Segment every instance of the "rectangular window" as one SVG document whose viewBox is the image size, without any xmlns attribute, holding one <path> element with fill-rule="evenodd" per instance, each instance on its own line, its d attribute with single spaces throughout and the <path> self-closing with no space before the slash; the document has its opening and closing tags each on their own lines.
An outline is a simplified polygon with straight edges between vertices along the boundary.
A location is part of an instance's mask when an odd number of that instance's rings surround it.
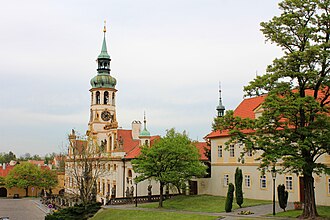
<svg viewBox="0 0 330 220">
<path fill-rule="evenodd" d="M 235 152 L 234 145 L 230 145 L 229 149 L 230 153 L 230 157 L 234 157 L 235 156 Z"/>
<path fill-rule="evenodd" d="M 293 177 L 291 176 L 286 176 L 286 189 L 288 190 L 292 190 L 293 188 Z"/>
<path fill-rule="evenodd" d="M 245 187 L 249 188 L 251 186 L 251 182 L 250 175 L 246 175 L 244 176 L 245 182 Z"/>
<path fill-rule="evenodd" d="M 247 156 L 250 157 L 252 157 L 252 150 L 248 150 L 247 152 Z"/>
<path fill-rule="evenodd" d="M 328 178 L 328 192 L 330 195 L 330 178 Z"/>
<path fill-rule="evenodd" d="M 260 188 L 265 189 L 267 187 L 266 182 L 266 176 L 264 175 L 262 176 L 260 176 Z"/>
<path fill-rule="evenodd" d="M 219 158 L 222 157 L 222 146 L 218 146 L 218 156 Z"/>
<path fill-rule="evenodd" d="M 229 176 L 230 175 L 226 174 L 224 176 L 224 186 L 228 186 L 229 184 Z"/>
</svg>

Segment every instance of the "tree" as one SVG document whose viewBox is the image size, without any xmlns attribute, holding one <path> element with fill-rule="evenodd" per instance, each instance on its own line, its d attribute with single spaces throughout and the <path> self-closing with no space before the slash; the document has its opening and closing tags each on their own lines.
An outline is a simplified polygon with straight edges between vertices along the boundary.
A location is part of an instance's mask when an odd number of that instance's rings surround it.
<svg viewBox="0 0 330 220">
<path fill-rule="evenodd" d="M 232 208 L 232 206 L 234 194 L 235 187 L 234 186 L 232 183 L 229 183 L 228 188 L 227 195 L 225 203 L 225 211 L 227 212 L 231 212 Z"/>
<path fill-rule="evenodd" d="M 5 185 L 5 178 L 1 176 L 0 177 L 0 186 L 3 185 Z"/>
<path fill-rule="evenodd" d="M 65 188 L 71 192 L 68 192 L 78 197 L 80 201 L 85 208 L 96 200 L 96 193 L 97 181 L 100 175 L 101 168 L 100 167 L 101 163 L 100 154 L 100 148 L 96 141 L 91 138 L 87 138 L 87 140 L 77 140 L 75 134 L 74 130 L 69 136 L 69 142 L 70 146 L 68 158 L 66 161 L 68 167 L 65 171 L 67 176 L 69 176 L 73 181 L 73 185 L 76 187 Z M 79 142 L 81 144 L 76 144 Z"/>
<path fill-rule="evenodd" d="M 181 133 L 177 133 L 174 129 L 170 129 L 165 136 L 161 138 L 150 147 L 146 146 L 142 147 L 140 155 L 132 161 L 134 171 L 140 175 L 134 180 L 138 182 L 151 178 L 152 178 L 160 182 L 160 196 L 159 207 L 162 207 L 163 197 L 163 189 L 165 185 L 183 183 L 195 176 L 201 176 L 205 174 L 206 167 L 199 161 L 200 156 L 198 151 L 184 131 L 181 135 Z"/>
<path fill-rule="evenodd" d="M 56 171 L 47 169 L 41 169 L 40 172 L 40 178 L 38 184 L 38 186 L 49 190 L 54 187 L 58 184 L 58 180 Z"/>
<path fill-rule="evenodd" d="M 16 160 L 16 155 L 11 151 L 10 150 L 8 154 L 6 153 L 0 153 L 0 161 L 1 165 L 3 163 L 8 163 L 12 160 Z"/>
<path fill-rule="evenodd" d="M 288 191 L 285 190 L 285 188 L 284 184 L 279 184 L 281 185 L 278 185 L 277 189 L 278 195 L 278 199 L 280 207 L 285 211 L 286 207 L 287 207 L 288 195 Z"/>
<path fill-rule="evenodd" d="M 40 168 L 37 166 L 30 163 L 23 163 L 16 165 L 8 174 L 5 179 L 6 187 L 10 188 L 15 187 L 22 188 L 26 190 L 26 196 L 28 196 L 28 187 L 37 186 L 39 186 L 40 172 Z"/>
<path fill-rule="evenodd" d="M 302 218 L 314 218 L 318 216 L 316 208 L 313 173 L 319 174 L 326 171 L 326 166 L 316 160 L 324 154 L 330 153 L 330 122 L 329 115 L 330 91 L 329 62 L 330 45 L 329 40 L 330 34 L 330 0 L 284 0 L 279 4 L 282 14 L 273 18 L 269 21 L 261 23 L 262 31 L 267 40 L 282 48 L 285 53 L 282 57 L 274 60 L 272 64 L 268 66 L 267 71 L 264 75 L 256 77 L 244 90 L 248 96 L 259 96 L 268 93 L 262 105 L 263 113 L 258 119 L 243 119 L 235 117 L 232 111 L 227 112 L 225 117 L 215 119 L 213 129 L 229 129 L 233 135 L 231 142 L 240 141 L 245 143 L 246 150 L 262 150 L 261 163 L 262 167 L 274 166 L 281 159 L 281 170 L 302 175 L 305 188 L 305 203 Z M 243 129 L 250 129 L 255 132 L 247 134 L 242 132 Z"/>
<path fill-rule="evenodd" d="M 235 173 L 235 188 L 236 188 L 235 192 L 236 202 L 239 206 L 241 209 L 241 205 L 243 204 L 243 198 L 242 183 L 243 179 L 242 170 L 238 167 L 237 166 Z"/>
</svg>

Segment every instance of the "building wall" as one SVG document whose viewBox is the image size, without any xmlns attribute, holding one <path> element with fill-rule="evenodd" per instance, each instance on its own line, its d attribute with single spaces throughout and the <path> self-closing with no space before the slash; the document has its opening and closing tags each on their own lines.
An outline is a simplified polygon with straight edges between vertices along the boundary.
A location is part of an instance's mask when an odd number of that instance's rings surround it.
<svg viewBox="0 0 330 220">
<path fill-rule="evenodd" d="M 245 156 L 245 160 L 243 164 L 239 159 L 244 146 L 238 144 L 234 146 L 234 157 L 230 157 L 230 150 L 225 148 L 225 142 L 229 140 L 228 136 L 219 138 L 211 139 L 211 172 L 212 174 L 210 182 L 210 194 L 215 195 L 226 196 L 228 188 L 227 183 L 235 183 L 234 176 L 236 168 L 239 167 L 242 169 L 243 177 L 243 187 L 244 197 L 247 198 L 267 200 L 272 200 L 273 190 L 273 182 L 270 171 L 265 173 L 265 187 L 261 187 L 261 180 L 262 172 L 258 169 L 259 161 L 255 160 L 259 156 L 259 152 L 252 152 L 252 156 Z M 275 186 L 276 186 L 276 201 L 277 199 L 277 186 L 280 184 L 284 184 L 289 193 L 289 202 L 300 201 L 300 182 L 299 177 L 295 174 L 285 173 L 287 174 L 277 174 Z M 330 205 L 330 176 L 324 175 L 314 175 L 316 202 L 319 205 Z M 329 155 L 325 155 L 318 160 L 330 166 L 329 160 L 330 156 Z M 248 175 L 250 179 L 250 186 L 246 186 L 245 180 Z M 218 146 L 222 146 L 222 157 L 219 156 Z M 292 189 L 289 190 L 286 183 L 292 181 Z"/>
</svg>

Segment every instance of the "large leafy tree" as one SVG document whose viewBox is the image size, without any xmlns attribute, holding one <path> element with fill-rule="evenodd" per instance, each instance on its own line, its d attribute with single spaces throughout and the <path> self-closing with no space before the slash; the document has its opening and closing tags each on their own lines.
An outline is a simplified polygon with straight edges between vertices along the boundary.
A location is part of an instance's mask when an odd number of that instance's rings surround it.
<svg viewBox="0 0 330 220">
<path fill-rule="evenodd" d="M 8 163 L 12 160 L 16 160 L 16 155 L 11 151 L 8 152 L 10 153 L 0 153 L 0 163 Z"/>
<path fill-rule="evenodd" d="M 313 173 L 319 174 L 327 170 L 325 164 L 320 163 L 318 159 L 323 155 L 330 152 L 330 121 L 329 117 L 330 89 L 330 41 L 330 0 L 285 0 L 278 4 L 282 12 L 279 16 L 273 17 L 270 21 L 261 23 L 261 29 L 267 40 L 283 49 L 284 55 L 280 58 L 274 60 L 265 74 L 254 79 L 244 90 L 248 96 L 257 96 L 268 93 L 262 105 L 263 112 L 262 116 L 256 119 L 244 119 L 235 117 L 232 111 L 227 112 L 224 118 L 216 118 L 213 125 L 213 129 L 229 129 L 233 135 L 231 142 L 243 141 L 247 150 L 261 150 L 261 163 L 263 167 L 273 166 L 277 163 L 280 163 L 282 171 L 292 172 L 303 176 L 305 191 L 305 203 L 302 218 L 314 218 L 318 215 L 316 210 Z M 250 129 L 255 132 L 248 134 L 242 133 L 242 129 Z"/>
<path fill-rule="evenodd" d="M 28 196 L 28 187 L 37 186 L 39 186 L 40 178 L 40 167 L 30 163 L 22 163 L 17 165 L 8 173 L 5 180 L 6 184 L 6 186 L 9 188 L 15 187 L 22 188 L 26 190 L 26 196 Z"/>
<path fill-rule="evenodd" d="M 55 170 L 45 169 L 41 169 L 40 172 L 40 178 L 38 184 L 38 186 L 43 188 L 45 189 L 49 189 L 49 190 L 56 186 L 57 186 L 58 182 L 57 174 Z"/>
<path fill-rule="evenodd" d="M 152 178 L 160 183 L 160 196 L 159 207 L 162 207 L 163 197 L 163 189 L 166 184 L 175 184 L 182 183 L 190 179 L 194 176 L 201 176 L 205 174 L 206 166 L 199 161 L 200 156 L 198 151 L 185 132 L 181 134 L 172 129 L 168 130 L 166 135 L 156 142 L 152 147 L 144 146 L 142 148 L 141 153 L 138 158 L 132 161 L 134 171 L 139 175 L 135 180 L 137 182 Z"/>
</svg>

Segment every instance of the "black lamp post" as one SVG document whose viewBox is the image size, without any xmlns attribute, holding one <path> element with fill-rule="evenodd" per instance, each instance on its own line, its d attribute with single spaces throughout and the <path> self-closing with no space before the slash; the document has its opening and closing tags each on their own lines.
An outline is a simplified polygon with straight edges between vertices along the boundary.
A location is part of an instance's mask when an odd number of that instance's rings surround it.
<svg viewBox="0 0 330 220">
<path fill-rule="evenodd" d="M 274 165 L 271 171 L 271 173 L 273 181 L 273 215 L 275 215 L 275 186 L 276 172 L 275 166 Z"/>
</svg>

